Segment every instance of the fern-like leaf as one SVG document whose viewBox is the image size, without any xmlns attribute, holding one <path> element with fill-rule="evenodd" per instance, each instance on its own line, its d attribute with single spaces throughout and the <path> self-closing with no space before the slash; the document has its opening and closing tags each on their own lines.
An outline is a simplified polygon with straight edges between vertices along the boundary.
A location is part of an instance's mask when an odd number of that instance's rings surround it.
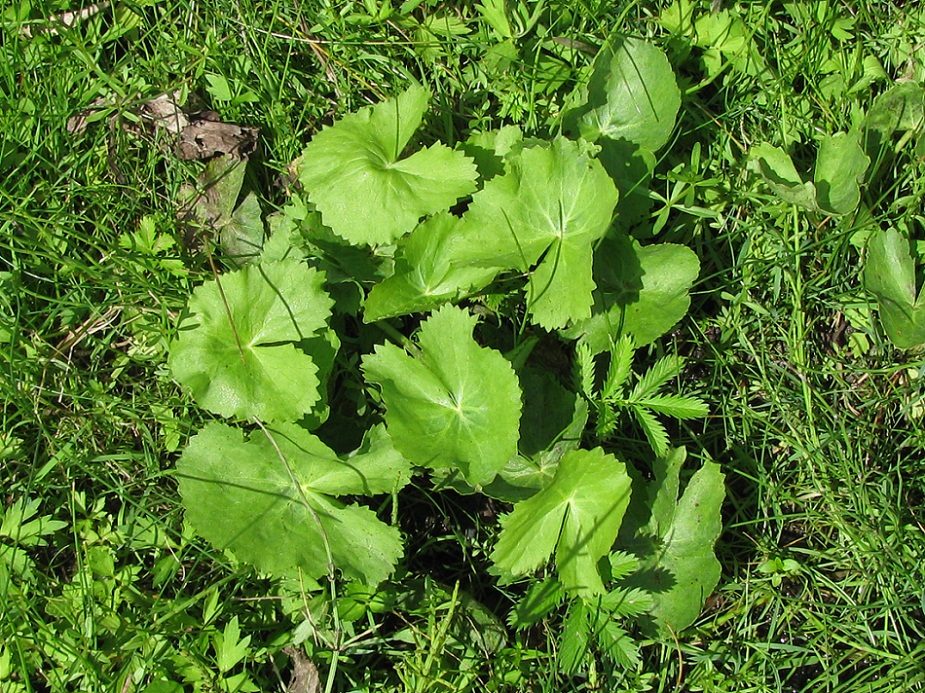
<svg viewBox="0 0 925 693">
<path fill-rule="evenodd" d="M 640 424 L 652 449 L 657 456 L 661 457 L 666 455 L 668 451 L 668 435 L 662 423 L 658 421 L 652 412 L 644 408 L 633 407 L 632 411 Z"/>
<path fill-rule="evenodd" d="M 616 414 L 613 408 L 608 402 L 599 400 L 595 404 L 596 421 L 595 424 L 595 434 L 601 440 L 606 440 L 613 434 L 616 428 L 617 419 Z"/>
<path fill-rule="evenodd" d="M 702 418 L 708 414 L 708 406 L 700 399 L 692 396 L 670 395 L 657 395 L 651 397 L 635 400 L 633 404 L 659 413 L 681 419 Z"/>
<path fill-rule="evenodd" d="M 605 399 L 613 399 L 623 386 L 631 372 L 632 361 L 635 349 L 632 337 L 625 334 L 613 347 L 611 351 L 611 359 L 602 394 Z"/>
<path fill-rule="evenodd" d="M 580 342 L 576 347 L 576 363 L 575 367 L 576 383 L 585 397 L 589 400 L 594 399 L 594 388 L 596 381 L 596 366 L 591 348 L 587 344 Z"/>
<path fill-rule="evenodd" d="M 675 355 L 669 355 L 658 360 L 640 379 L 628 398 L 629 401 L 634 403 L 639 400 L 654 394 L 666 383 L 671 379 L 679 375 L 683 366 L 683 359 Z"/>
</svg>

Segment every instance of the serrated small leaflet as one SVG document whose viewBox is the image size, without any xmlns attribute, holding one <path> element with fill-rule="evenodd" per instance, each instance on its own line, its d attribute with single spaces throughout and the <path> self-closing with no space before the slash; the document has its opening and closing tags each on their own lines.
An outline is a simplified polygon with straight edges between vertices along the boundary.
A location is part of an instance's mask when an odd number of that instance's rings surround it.
<svg viewBox="0 0 925 693">
<path fill-rule="evenodd" d="M 177 465 L 180 491 L 188 518 L 197 531 L 221 550 L 227 548 L 265 572 L 279 574 L 298 567 L 314 579 L 327 574 L 333 564 L 346 576 L 374 586 L 389 576 L 403 549 L 398 530 L 381 522 L 370 509 L 356 504 L 346 505 L 335 496 L 392 492 L 409 479 L 408 463 L 390 447 L 383 431 L 373 432 L 368 451 L 343 460 L 309 432 L 291 423 L 257 430 L 246 439 L 241 430 L 213 421 L 192 439 Z"/>
<path fill-rule="evenodd" d="M 475 191 L 477 174 L 474 162 L 462 153 L 437 142 L 404 158 L 400 156 L 419 125 L 429 103 L 430 94 L 421 86 L 413 86 L 400 95 L 347 116 L 316 134 L 305 150 L 298 166 L 298 177 L 327 224 L 338 235 L 354 244 L 379 244 L 390 243 L 413 229 L 421 217 L 449 209 L 459 198 Z"/>
<path fill-rule="evenodd" d="M 278 262 L 248 266 L 240 270 L 227 273 L 198 287 L 189 300 L 187 317 L 180 323 L 178 336 L 171 345 L 168 363 L 175 379 L 189 388 L 198 404 L 208 410 L 229 418 L 244 419 L 255 417 L 265 422 L 298 419 L 311 411 L 320 398 L 317 366 L 312 357 L 301 349 L 301 344 L 326 328 L 333 302 L 323 290 L 324 275 L 294 258 Z"/>
<path fill-rule="evenodd" d="M 477 318 L 458 308 L 447 306 L 435 312 L 422 324 L 418 335 L 419 355 L 411 356 L 392 344 L 379 345 L 373 354 L 363 358 L 363 369 L 369 382 L 379 385 L 386 408 L 387 427 L 397 449 L 414 464 L 434 468 L 458 468 L 466 482 L 473 486 L 487 485 L 516 453 L 521 407 L 521 393 L 514 370 L 500 353 L 479 346 L 472 336 Z"/>
<path fill-rule="evenodd" d="M 624 463 L 599 449 L 570 451 L 561 458 L 555 477 L 550 485 L 530 498 L 517 504 L 512 512 L 501 520 L 502 530 L 491 560 L 502 573 L 511 577 L 525 575 L 541 567 L 554 553 L 560 581 L 567 592 L 582 596 L 602 593 L 605 589 L 596 563 L 611 549 L 630 499 L 631 483 Z"/>
</svg>

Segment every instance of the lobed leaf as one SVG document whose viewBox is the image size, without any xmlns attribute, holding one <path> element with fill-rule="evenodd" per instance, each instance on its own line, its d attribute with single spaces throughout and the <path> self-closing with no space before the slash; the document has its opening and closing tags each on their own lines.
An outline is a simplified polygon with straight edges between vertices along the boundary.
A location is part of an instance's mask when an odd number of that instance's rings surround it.
<svg viewBox="0 0 925 693">
<path fill-rule="evenodd" d="M 298 419 L 310 412 L 320 399 L 318 366 L 310 355 L 301 350 L 300 344 L 326 328 L 333 302 L 323 290 L 324 275 L 294 258 L 278 262 L 248 266 L 205 283 L 195 290 L 188 303 L 188 314 L 181 322 L 177 338 L 171 343 L 168 364 L 175 379 L 189 388 L 199 406 L 225 417 L 243 419 L 254 417 L 267 422 Z"/>
<path fill-rule="evenodd" d="M 328 226 L 338 235 L 355 244 L 388 244 L 414 228 L 421 217 L 449 209 L 459 198 L 476 191 L 476 167 L 472 160 L 442 144 L 436 143 L 405 158 L 399 158 L 419 125 L 431 96 L 423 87 L 413 86 L 397 97 L 347 116 L 316 134 L 303 153 L 298 166 L 299 178 Z"/>
<path fill-rule="evenodd" d="M 430 310 L 450 301 L 457 300 L 487 285 L 501 269 L 457 264 L 453 259 L 459 255 L 458 247 L 466 241 L 461 231 L 462 221 L 448 213 L 441 213 L 422 223 L 408 236 L 399 241 L 394 274 L 373 287 L 364 304 L 364 321 L 371 322 L 385 318 Z"/>
<path fill-rule="evenodd" d="M 511 576 L 525 575 L 539 568 L 554 554 L 560 582 L 567 591 L 580 595 L 598 594 L 605 591 L 597 565 L 598 561 L 609 552 L 619 529 L 630 498 L 630 481 L 625 464 L 598 448 L 591 450 L 572 450 L 561 458 L 555 477 L 549 486 L 528 499 L 517 504 L 511 513 L 501 519 L 502 531 L 491 557 L 496 567 L 504 574 Z"/>
<path fill-rule="evenodd" d="M 623 335 L 633 335 L 635 347 L 647 345 L 669 330 L 686 314 L 690 304 L 689 290 L 699 274 L 700 266 L 697 256 L 687 247 L 674 244 L 660 243 L 644 246 L 622 234 L 607 236 L 599 245 L 594 256 L 594 277 L 597 287 L 593 295 L 594 301 L 590 317 L 576 322 L 561 333 L 568 338 L 580 339 L 591 347 L 593 353 L 605 352 Z"/>
<path fill-rule="evenodd" d="M 473 486 L 487 485 L 517 452 L 518 429 L 521 412 L 521 393 L 514 370 L 500 353 L 479 346 L 472 336 L 477 318 L 458 308 L 445 306 L 431 315 L 421 326 L 418 338 L 421 353 L 412 357 L 391 343 L 377 346 L 374 354 L 364 357 L 362 367 L 368 380 L 380 386 L 385 407 L 388 430 L 398 450 L 415 464 L 432 468 L 458 468 L 466 482 Z"/>
<path fill-rule="evenodd" d="M 371 450 L 343 460 L 307 430 L 289 423 L 254 432 L 246 439 L 241 430 L 213 421 L 193 438 L 177 464 L 180 491 L 189 520 L 198 532 L 220 549 L 232 549 L 240 558 L 269 573 L 280 574 L 297 567 L 313 578 L 320 578 L 335 566 L 345 576 L 374 586 L 389 575 L 403 550 L 398 530 L 383 523 L 367 507 L 341 504 L 334 496 L 391 492 L 407 482 L 410 474 L 406 460 L 389 448 L 383 433 L 374 429 Z"/>
<path fill-rule="evenodd" d="M 459 261 L 484 267 L 513 267 L 525 272 L 533 268 L 528 289 L 528 312 L 535 323 L 550 329 L 562 328 L 570 321 L 590 316 L 594 283 L 592 276 L 592 245 L 607 232 L 617 198 L 617 191 L 600 162 L 589 154 L 585 145 L 560 137 L 547 146 L 531 146 L 508 158 L 509 172 L 488 181 L 482 191 L 476 194 L 465 217 L 467 244 L 460 252 Z"/>
<path fill-rule="evenodd" d="M 649 612 L 649 620 L 640 622 L 650 631 L 677 633 L 690 625 L 698 616 L 706 599 L 718 583 L 721 567 L 713 551 L 722 526 L 720 510 L 725 493 L 724 478 L 717 463 L 707 461 L 693 474 L 679 498 L 680 472 L 686 458 L 685 450 L 680 448 L 659 459 L 654 468 L 655 479 L 648 484 L 638 483 L 645 488 L 645 499 L 635 497 L 621 532 L 621 544 L 631 549 L 640 558 L 640 570 L 626 580 L 626 584 L 644 589 L 651 593 L 653 604 Z"/>
</svg>

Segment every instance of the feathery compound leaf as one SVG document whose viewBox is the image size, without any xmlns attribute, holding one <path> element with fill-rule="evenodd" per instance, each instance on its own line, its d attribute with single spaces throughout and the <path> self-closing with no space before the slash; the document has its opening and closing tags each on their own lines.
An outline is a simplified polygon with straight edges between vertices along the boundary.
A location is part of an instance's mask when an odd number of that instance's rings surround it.
<svg viewBox="0 0 925 693">
<path fill-rule="evenodd" d="M 626 381 L 631 371 L 632 361 L 635 349 L 632 337 L 624 334 L 611 349 L 611 360 L 602 393 L 604 400 L 615 397 Z M 582 342 L 589 351 L 590 347 Z"/>
<path fill-rule="evenodd" d="M 542 566 L 554 552 L 560 581 L 564 589 L 579 595 L 603 593 L 603 584 L 596 564 L 611 549 L 629 501 L 630 481 L 625 464 L 598 448 L 591 450 L 577 450 L 566 453 L 560 461 L 555 478 L 549 486 L 528 499 L 517 504 L 512 512 L 501 520 L 502 531 L 492 556 L 493 561 L 499 570 L 511 576 L 525 575 Z"/>
<path fill-rule="evenodd" d="M 278 574 L 297 567 L 316 579 L 328 573 L 330 562 L 346 576 L 374 586 L 389 576 L 403 549 L 398 530 L 381 522 L 368 508 L 340 503 L 333 496 L 390 492 L 406 483 L 410 474 L 407 462 L 391 447 L 383 430 L 374 428 L 365 444 L 368 450 L 343 461 L 311 433 L 290 423 L 255 432 L 246 440 L 240 430 L 220 423 L 210 423 L 192 439 L 177 465 L 180 491 L 189 521 L 207 539 L 220 549 L 228 548 L 263 571 Z"/>
<path fill-rule="evenodd" d="M 593 355 L 589 347 L 583 343 L 576 344 L 575 354 L 576 358 L 575 367 L 577 371 L 577 380 L 582 393 L 589 400 L 593 399 L 596 379 L 596 366 Z"/>
<path fill-rule="evenodd" d="M 278 262 L 248 266 L 202 285 L 195 290 L 188 303 L 189 315 L 181 322 L 178 336 L 171 345 L 168 363 L 175 379 L 189 388 L 199 405 L 222 416 L 240 419 L 255 417 L 266 422 L 298 419 L 310 412 L 319 399 L 318 367 L 311 356 L 300 350 L 300 344 L 326 328 L 333 302 L 322 289 L 324 275 L 293 258 Z"/>
<path fill-rule="evenodd" d="M 467 483 L 474 486 L 488 484 L 516 453 L 522 402 L 517 378 L 507 360 L 498 352 L 479 346 L 472 337 L 477 318 L 456 307 L 444 306 L 421 325 L 418 339 L 421 354 L 414 358 L 392 344 L 377 345 L 375 353 L 363 358 L 363 369 L 369 381 L 381 387 L 389 432 L 398 450 L 415 464 L 433 468 L 458 467 Z"/>
<path fill-rule="evenodd" d="M 658 360 L 640 379 L 627 399 L 634 403 L 641 399 L 653 394 L 661 387 L 671 379 L 679 375 L 683 366 L 683 359 L 676 355 L 668 355 Z"/>
<path fill-rule="evenodd" d="M 657 420 L 652 412 L 646 409 L 635 407 L 631 410 L 640 424 L 649 443 L 656 455 L 662 456 L 668 453 L 669 440 L 664 424 Z"/>
<path fill-rule="evenodd" d="M 355 244 L 388 244 L 413 229 L 421 217 L 447 209 L 461 197 L 476 190 L 476 166 L 470 158 L 440 143 L 436 143 L 403 159 L 398 159 L 420 123 L 429 101 L 429 93 L 421 86 L 414 86 L 397 97 L 347 116 L 316 134 L 305 150 L 299 165 L 299 178 L 328 226 L 337 234 Z"/>
</svg>

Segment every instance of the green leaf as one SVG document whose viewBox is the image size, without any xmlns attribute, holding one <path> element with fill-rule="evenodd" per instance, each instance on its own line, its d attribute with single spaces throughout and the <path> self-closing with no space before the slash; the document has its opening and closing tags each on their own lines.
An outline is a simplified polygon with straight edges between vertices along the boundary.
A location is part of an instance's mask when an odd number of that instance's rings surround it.
<svg viewBox="0 0 925 693">
<path fill-rule="evenodd" d="M 916 131 L 925 125 L 925 87 L 912 81 L 905 81 L 896 84 L 875 99 L 865 120 L 865 126 L 876 135 L 878 141 L 871 143 L 877 146 L 881 145 L 896 132 Z"/>
<path fill-rule="evenodd" d="M 363 506 L 342 504 L 335 496 L 386 493 L 397 489 L 409 479 L 408 463 L 389 446 L 382 430 L 371 432 L 367 450 L 342 460 L 311 433 L 291 423 L 253 432 L 247 440 L 241 430 L 213 421 L 193 438 L 177 464 L 180 491 L 189 521 L 207 539 L 220 549 L 232 549 L 241 559 L 254 564 L 260 570 L 278 575 L 297 567 L 314 579 L 329 573 L 329 561 L 346 576 L 374 586 L 389 575 L 403 550 L 398 530 L 381 522 L 372 511 Z"/>
<path fill-rule="evenodd" d="M 816 210 L 816 189 L 812 182 L 804 182 L 796 170 L 790 156 L 781 149 L 767 143 L 761 143 L 750 150 L 750 158 L 767 184 L 775 194 L 786 202 L 800 206 L 810 210 Z"/>
<path fill-rule="evenodd" d="M 368 380 L 379 385 L 386 408 L 386 422 L 396 448 L 415 464 L 437 469 L 458 467 L 467 483 L 476 487 L 491 482 L 501 468 L 516 455 L 521 406 L 521 395 L 516 376 L 507 360 L 499 352 L 479 346 L 472 337 L 477 318 L 458 308 L 446 305 L 422 324 L 418 336 L 420 352 L 413 357 L 391 344 L 376 346 L 375 353 L 363 358 L 363 369 Z"/>
<path fill-rule="evenodd" d="M 535 582 L 530 585 L 508 616 L 508 624 L 517 630 L 522 630 L 536 624 L 561 603 L 564 596 L 564 592 L 560 583 L 552 577 L 548 577 L 540 582 Z"/>
<path fill-rule="evenodd" d="M 591 317 L 577 322 L 560 333 L 571 339 L 580 338 L 590 346 L 594 354 L 606 351 L 623 335 L 633 335 L 635 347 L 647 345 L 669 330 L 686 314 L 690 304 L 689 290 L 699 275 L 700 265 L 696 255 L 686 246 L 661 243 L 643 246 L 622 234 L 605 237 L 595 252 L 594 277 L 597 285 Z"/>
<path fill-rule="evenodd" d="M 209 232 L 217 232 L 222 249 L 237 266 L 254 261 L 260 253 L 263 244 L 265 233 L 260 205 L 254 192 L 247 194 L 238 206 L 237 202 L 243 186 L 247 163 L 235 155 L 224 154 L 210 160 L 206 167 L 198 177 L 197 187 L 185 186 L 181 189 L 181 196 L 185 201 L 185 213 L 197 221 Z"/>
<path fill-rule="evenodd" d="M 869 164 L 869 159 L 860 146 L 858 134 L 837 133 L 822 140 L 817 156 L 814 178 L 815 183 L 804 182 L 797 172 L 791 159 L 784 151 L 767 143 L 763 143 L 753 148 L 750 154 L 752 163 L 775 194 L 785 201 L 813 211 L 821 211 L 831 214 L 848 214 L 856 208 L 860 200 L 860 185 Z"/>
<path fill-rule="evenodd" d="M 428 91 L 419 86 L 413 86 L 397 97 L 347 116 L 314 136 L 299 162 L 298 176 L 328 226 L 337 234 L 355 244 L 388 244 L 414 228 L 421 217 L 448 209 L 461 197 L 476 190 L 476 169 L 474 163 L 462 153 L 438 143 L 401 159 L 401 154 L 420 124 L 430 98 Z"/>
<path fill-rule="evenodd" d="M 658 413 L 684 420 L 692 418 L 698 418 L 706 416 L 709 410 L 706 404 L 696 397 L 676 395 L 658 395 L 656 396 L 634 399 L 633 404 L 637 406 L 644 407 Z"/>
<path fill-rule="evenodd" d="M 664 425 L 655 417 L 653 413 L 645 409 L 634 407 L 632 411 L 637 420 L 640 424 L 649 443 L 656 455 L 661 456 L 668 453 L 669 445 L 669 439 Z"/>
<path fill-rule="evenodd" d="M 512 512 L 501 519 L 502 531 L 491 557 L 496 567 L 504 574 L 511 576 L 525 575 L 541 567 L 554 552 L 560 581 L 566 591 L 581 595 L 601 593 L 604 589 L 597 562 L 609 552 L 619 529 L 630 498 L 630 481 L 625 464 L 599 448 L 592 450 L 573 450 L 561 457 L 554 481 L 546 488 L 530 498 L 517 504 Z"/>
<path fill-rule="evenodd" d="M 327 327 L 332 301 L 323 290 L 324 275 L 293 258 L 274 263 L 251 265 L 197 287 L 189 301 L 188 314 L 181 322 L 178 335 L 171 345 L 168 363 L 175 379 L 189 388 L 200 406 L 222 416 L 240 419 L 255 417 L 266 422 L 298 419 L 311 411 L 320 398 L 317 366 L 310 355 L 301 350 L 300 344 Z"/>
<path fill-rule="evenodd" d="M 680 93 L 671 67 L 665 54 L 655 46 L 640 39 L 617 38 L 602 48 L 595 61 L 588 89 L 587 109 L 579 120 L 579 128 L 583 138 L 593 141 L 601 137 L 625 140 L 656 151 L 670 139 L 680 105 Z"/>
<path fill-rule="evenodd" d="M 645 485 L 645 500 L 635 498 L 621 532 L 621 546 L 634 552 L 640 559 L 640 570 L 626 580 L 626 584 L 650 591 L 654 603 L 648 614 L 640 623 L 650 632 L 677 633 L 690 625 L 698 616 L 706 599 L 717 585 L 722 570 L 713 550 L 722 526 L 720 510 L 725 493 L 724 478 L 717 463 L 707 461 L 691 478 L 679 499 L 680 471 L 686 458 L 685 449 L 679 448 L 657 461 L 654 468 L 655 480 Z"/>
<path fill-rule="evenodd" d="M 617 191 L 602 165 L 588 154 L 587 146 L 559 137 L 548 146 L 530 146 L 509 159 L 509 172 L 488 181 L 482 191 L 475 195 L 465 217 L 467 246 L 460 251 L 459 262 L 486 267 L 513 267 L 526 272 L 538 262 L 530 278 L 527 309 L 534 322 L 548 329 L 563 327 L 570 321 L 590 316 L 594 283 L 591 276 L 592 245 L 607 232 L 617 198 Z"/>
<path fill-rule="evenodd" d="M 833 214 L 847 214 L 855 210 L 860 200 L 860 186 L 870 162 L 860 145 L 858 134 L 838 133 L 823 139 L 817 157 L 814 177 L 817 194 L 817 202 L 820 209 Z"/>
<path fill-rule="evenodd" d="M 226 673 L 245 658 L 248 654 L 251 635 L 240 639 L 240 631 L 238 617 L 234 616 L 221 633 L 216 633 L 213 637 L 213 646 L 216 653 L 216 662 L 221 673 Z"/>
<path fill-rule="evenodd" d="M 461 220 L 448 213 L 442 213 L 424 222 L 409 235 L 399 241 L 394 274 L 378 284 L 371 291 L 364 304 L 364 321 L 371 322 L 385 318 L 430 310 L 447 302 L 457 300 L 488 284 L 500 270 L 480 267 L 456 265 L 452 259 L 459 254 L 457 248 L 467 241 L 461 231 Z"/>
<path fill-rule="evenodd" d="M 898 348 L 907 349 L 925 344 L 925 292 L 920 291 L 917 297 L 915 269 L 907 239 L 896 229 L 876 230 L 869 241 L 867 258 L 864 268 L 864 287 L 875 296 L 878 302 L 880 318 L 888 337 Z"/>
</svg>

